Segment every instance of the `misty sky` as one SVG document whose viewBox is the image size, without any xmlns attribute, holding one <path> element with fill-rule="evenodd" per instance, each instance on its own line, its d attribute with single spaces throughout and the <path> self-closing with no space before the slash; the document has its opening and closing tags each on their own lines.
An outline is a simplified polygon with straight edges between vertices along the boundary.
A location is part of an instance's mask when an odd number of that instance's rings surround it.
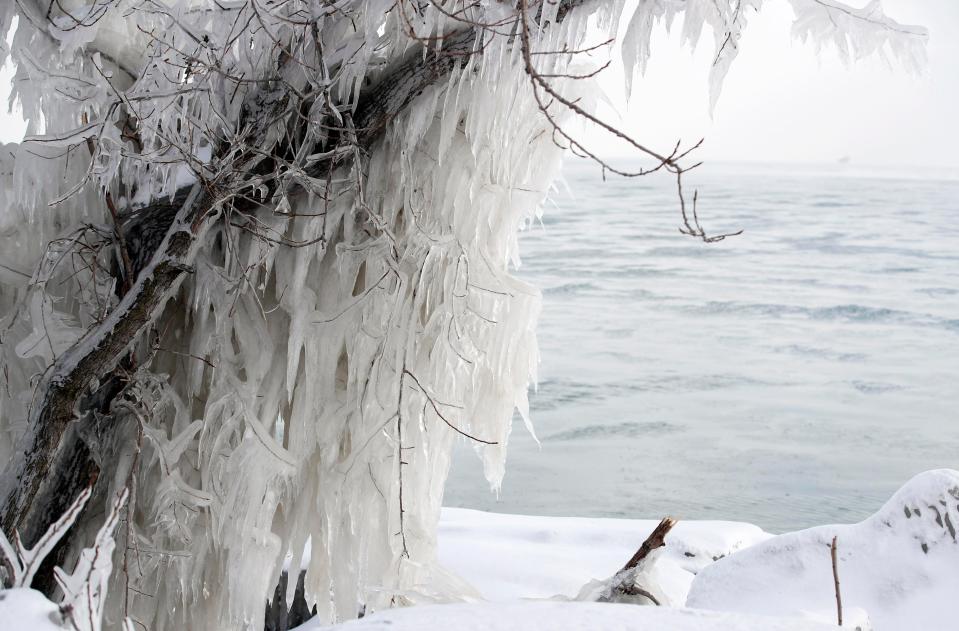
<svg viewBox="0 0 959 631">
<path fill-rule="evenodd" d="M 670 35 L 658 32 L 646 76 L 637 83 L 628 109 L 622 94 L 622 68 L 613 66 L 601 81 L 623 115 L 620 126 L 656 148 L 668 151 L 677 138 L 691 140 L 706 137 L 699 157 L 714 160 L 833 162 L 846 156 L 856 164 L 959 167 L 959 122 L 959 0 L 884 0 L 887 13 L 902 23 L 924 25 L 930 29 L 929 63 L 922 75 L 916 76 L 872 58 L 846 67 L 833 52 L 817 55 L 811 46 L 790 38 L 791 8 L 784 2 L 769 2 L 760 15 L 754 16 L 741 43 L 741 51 L 725 81 L 723 92 L 712 118 L 708 110 L 707 77 L 711 56 L 711 37 L 694 52 L 680 46 L 677 29 Z M 23 136 L 22 120 L 4 113 L 0 115 L 0 140 L 10 142 Z M 625 153 L 624 148 L 601 138 L 594 138 L 594 147 L 607 157 Z M 0 86 L 9 85 L 9 69 L 0 74 Z M 6 88 L 0 96 L 6 102 Z"/>
<path fill-rule="evenodd" d="M 707 75 L 712 57 L 712 39 L 708 36 L 694 53 L 680 47 L 677 28 L 669 37 L 662 32 L 654 43 L 648 72 L 636 88 L 624 119 L 624 128 L 660 148 L 670 148 L 678 137 L 689 140 L 707 138 L 700 157 L 712 159 L 829 162 L 848 156 L 854 163 L 917 166 L 959 166 L 959 0 L 883 0 L 886 13 L 901 23 L 927 26 L 930 32 L 927 67 L 919 77 L 873 58 L 846 66 L 832 50 L 817 54 L 812 46 L 791 39 L 792 9 L 784 2 L 770 2 L 752 19 L 741 43 L 741 52 L 733 64 L 711 120 L 708 109 Z M 603 80 L 615 103 L 622 107 L 621 69 L 616 69 Z M 611 156 L 624 150 L 610 142 L 603 147 Z"/>
</svg>

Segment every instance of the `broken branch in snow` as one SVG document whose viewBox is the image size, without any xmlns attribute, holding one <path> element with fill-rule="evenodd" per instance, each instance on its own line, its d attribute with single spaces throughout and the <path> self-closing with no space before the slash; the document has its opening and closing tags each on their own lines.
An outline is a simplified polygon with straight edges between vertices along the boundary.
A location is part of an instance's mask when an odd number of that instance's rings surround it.
<svg viewBox="0 0 959 631">
<path fill-rule="evenodd" d="M 837 624 L 841 627 L 843 623 L 843 616 L 839 577 L 838 572 L 837 536 L 832 537 L 830 549 L 832 570 L 837 610 Z"/>
<path fill-rule="evenodd" d="M 657 591 L 662 595 L 657 585 L 648 585 L 651 575 L 649 571 L 657 559 L 651 554 L 665 545 L 665 538 L 676 523 L 672 517 L 665 517 L 654 529 L 624 566 L 611 577 L 601 581 L 592 581 L 582 588 L 576 599 L 581 601 L 644 604 L 648 601 L 657 606 L 667 605 L 652 592 Z"/>
<path fill-rule="evenodd" d="M 647 598 L 657 606 L 662 605 L 656 597 L 636 581 L 635 571 L 642 562 L 654 551 L 665 546 L 665 538 L 677 521 L 670 517 L 665 517 L 661 521 L 612 580 L 613 594 L 609 600 L 614 600 L 618 597 L 624 597 L 641 596 Z"/>
<path fill-rule="evenodd" d="M 634 568 L 653 551 L 666 545 L 665 538 L 678 521 L 668 516 L 663 518 L 620 571 L 621 572 L 629 570 Z"/>
</svg>

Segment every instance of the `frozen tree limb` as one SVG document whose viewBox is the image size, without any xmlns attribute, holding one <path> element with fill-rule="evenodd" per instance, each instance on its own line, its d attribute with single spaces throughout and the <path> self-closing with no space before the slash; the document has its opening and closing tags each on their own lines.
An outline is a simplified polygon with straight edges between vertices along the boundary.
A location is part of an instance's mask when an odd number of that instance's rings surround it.
<svg viewBox="0 0 959 631">
<path fill-rule="evenodd" d="M 69 574 L 58 567 L 54 570 L 55 579 L 63 594 L 60 608 L 76 631 L 101 631 L 108 583 L 112 570 L 112 557 L 115 546 L 114 533 L 119 522 L 122 509 L 126 504 L 129 494 L 128 490 L 124 488 L 111 504 L 110 509 L 105 521 L 97 533 L 92 547 L 82 550 L 73 572 Z M 124 626 L 132 626 L 128 618 Z"/>
<path fill-rule="evenodd" d="M 60 613 L 75 631 L 98 631 L 102 628 L 103 608 L 112 567 L 112 555 L 115 544 L 113 534 L 119 521 L 120 514 L 128 498 L 128 491 L 124 488 L 111 504 L 110 510 L 105 521 L 98 531 L 92 547 L 82 550 L 73 573 L 67 573 L 59 567 L 53 568 L 57 583 L 61 589 Z M 4 535 L 0 532 L 0 553 L 4 558 L 7 570 L 6 586 L 12 588 L 29 588 L 38 569 L 52 551 L 56 544 L 73 525 L 91 495 L 91 489 L 87 488 L 75 499 L 66 512 L 54 522 L 33 548 L 29 549 L 23 546 L 18 536 L 13 540 L 17 552 Z M 130 621 L 126 620 L 123 627 L 130 628 Z"/>
<path fill-rule="evenodd" d="M 62 444 L 70 424 L 84 413 L 81 403 L 90 386 L 104 380 L 156 320 L 167 301 L 191 269 L 192 258 L 211 224 L 222 215 L 225 204 L 243 210 L 255 210 L 261 204 L 234 196 L 238 183 L 196 184 L 178 189 L 171 200 L 161 200 L 133 210 L 138 221 L 127 220 L 124 230 L 136 276 L 118 305 L 101 324 L 91 329 L 46 370 L 36 391 L 40 394 L 28 421 L 28 428 L 0 478 L 0 509 L 4 531 L 19 530 L 29 543 L 47 528 L 50 514 L 57 514 L 59 498 L 70 497 L 96 474 L 85 455 Z M 384 73 L 384 77 L 360 94 L 354 115 L 355 141 L 361 150 L 368 151 L 388 126 L 425 89 L 439 82 L 475 52 L 480 29 L 464 29 L 444 42 L 441 51 L 412 51 L 404 60 Z M 273 98 L 277 86 L 269 84 L 248 100 L 247 117 L 238 128 L 250 128 L 253 149 L 286 107 L 286 100 Z M 307 177 L 316 177 L 352 158 L 351 153 L 338 148 L 349 139 L 336 136 L 323 159 L 314 161 L 306 170 Z M 255 163 L 255 170 L 240 176 L 271 173 L 276 167 L 275 160 L 252 151 L 230 158 L 233 164 Z M 583 0 L 568 0 L 562 4 L 561 17 Z M 274 185 L 263 198 L 271 199 L 281 192 Z"/>
<path fill-rule="evenodd" d="M 15 588 L 29 587 L 40 566 L 44 560 L 70 528 L 90 497 L 91 492 L 88 487 L 78 496 L 70 506 L 47 530 L 34 546 L 27 548 L 23 543 L 18 533 L 14 533 L 13 546 L 2 532 L 0 532 L 0 555 L 2 555 L 7 574 L 6 587 Z"/>
</svg>

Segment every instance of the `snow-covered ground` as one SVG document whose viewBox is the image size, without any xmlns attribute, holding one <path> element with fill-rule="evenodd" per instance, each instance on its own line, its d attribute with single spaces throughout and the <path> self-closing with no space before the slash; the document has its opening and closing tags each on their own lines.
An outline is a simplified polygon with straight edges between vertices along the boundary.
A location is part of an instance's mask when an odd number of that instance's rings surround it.
<svg viewBox="0 0 959 631">
<path fill-rule="evenodd" d="M 838 571 L 844 608 L 865 610 L 875 631 L 946 631 L 959 629 L 954 603 L 959 593 L 959 544 L 956 537 L 959 524 L 959 472 L 944 469 L 919 474 L 893 496 L 876 514 L 858 524 L 822 526 L 775 537 L 706 567 L 695 579 L 686 604 L 697 608 L 781 615 L 804 615 L 825 620 L 833 620 L 835 605 L 830 552 L 831 539 L 837 537 Z"/>
<path fill-rule="evenodd" d="M 0 590 L 0 631 L 62 631 L 63 627 L 59 623 L 61 619 L 58 606 L 49 600 L 42 593 L 29 589 L 19 588 L 17 589 Z"/>
<path fill-rule="evenodd" d="M 802 620 L 679 609 L 614 604 L 554 602 L 539 602 L 522 603 L 496 603 L 437 605 L 394 610 L 334 627 L 336 631 L 483 631 L 754 631 L 828 631 L 830 626 Z M 322 628 L 308 623 L 301 630 Z"/>
<path fill-rule="evenodd" d="M 667 546 L 648 575 L 672 607 L 654 607 L 568 602 L 588 580 L 608 578 L 620 568 L 655 526 L 656 520 L 587 519 L 506 515 L 459 509 L 444 509 L 440 526 L 439 553 L 441 562 L 477 588 L 488 603 L 432 606 L 385 612 L 337 627 L 343 631 L 427 629 L 475 631 L 618 629 L 625 631 L 761 631 L 835 628 L 836 606 L 830 552 L 832 536 L 838 539 L 838 569 L 843 600 L 844 628 L 880 631 L 949 631 L 959 628 L 951 604 L 959 589 L 959 471 L 937 469 L 914 477 L 874 515 L 860 524 L 824 526 L 775 537 L 750 524 L 718 521 L 680 522 L 667 537 Z"/>
<path fill-rule="evenodd" d="M 824 526 L 775 537 L 748 523 L 715 521 L 681 522 L 667 535 L 667 547 L 656 554 L 654 564 L 642 574 L 643 587 L 655 594 L 665 607 L 575 602 L 578 591 L 590 580 L 607 578 L 616 573 L 656 525 L 656 520 L 587 519 L 506 515 L 459 509 L 444 509 L 439 530 L 439 561 L 477 589 L 470 603 L 424 606 L 385 611 L 333 628 L 344 631 L 379 629 L 429 631 L 574 631 L 582 629 L 637 631 L 811 631 L 835 627 L 836 604 L 830 553 L 831 538 L 838 537 L 838 560 L 845 628 L 879 631 L 950 631 L 958 628 L 951 603 L 959 591 L 959 471 L 937 470 L 915 476 L 874 515 L 860 524 Z M 30 589 L 0 592 L 0 630 L 61 628 L 48 623 L 57 607 Z M 321 628 L 316 619 L 300 630 Z"/>
<path fill-rule="evenodd" d="M 485 599 L 496 601 L 562 596 L 573 597 L 590 579 L 606 579 L 621 568 L 659 521 L 564 517 L 534 517 L 445 508 L 442 515 L 439 532 L 439 557 L 442 564 L 474 585 Z M 695 573 L 717 558 L 766 540 L 772 537 L 754 525 L 738 522 L 712 521 L 685 522 L 680 521 L 668 535 L 665 553 L 659 557 L 655 566 L 660 586 L 671 605 L 682 607 Z"/>
</svg>

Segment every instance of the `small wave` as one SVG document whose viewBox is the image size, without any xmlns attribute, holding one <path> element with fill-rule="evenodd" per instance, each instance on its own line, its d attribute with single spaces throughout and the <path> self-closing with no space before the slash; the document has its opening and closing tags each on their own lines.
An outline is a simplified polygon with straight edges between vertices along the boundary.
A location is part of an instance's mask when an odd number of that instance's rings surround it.
<svg viewBox="0 0 959 631">
<path fill-rule="evenodd" d="M 880 270 L 880 273 L 885 274 L 908 273 L 913 273 L 922 271 L 922 269 L 917 267 L 887 267 Z"/>
<path fill-rule="evenodd" d="M 771 303 L 748 303 L 732 301 L 711 301 L 704 304 L 685 307 L 686 311 L 698 314 L 711 315 L 751 315 L 774 318 L 795 317 L 824 321 L 839 320 L 850 322 L 876 324 L 899 324 L 941 327 L 950 330 L 956 330 L 958 320 L 947 320 L 931 315 L 901 310 L 855 304 L 847 304 L 824 307 L 809 307 Z"/>
<path fill-rule="evenodd" d="M 947 296 L 952 296 L 959 295 L 959 289 L 943 287 L 930 287 L 928 288 L 920 288 L 915 290 L 916 292 L 925 294 L 932 297 Z"/>
<path fill-rule="evenodd" d="M 568 380 L 548 380 L 540 383 L 536 391 L 530 395 L 530 403 L 532 408 L 537 411 L 545 411 L 554 410 L 564 406 L 576 404 L 585 401 L 598 398 L 598 392 L 596 388 L 589 385 Z"/>
<path fill-rule="evenodd" d="M 560 432 L 544 437 L 544 441 L 570 441 L 594 439 L 612 437 L 634 437 L 646 435 L 670 433 L 681 431 L 682 427 L 662 421 L 654 422 L 639 422 L 629 421 L 612 424 L 598 424 L 588 425 Z"/>
<path fill-rule="evenodd" d="M 858 244 L 851 243 L 836 238 L 818 236 L 820 237 L 788 239 L 782 239 L 786 243 L 791 243 L 796 250 L 818 252 L 829 255 L 865 257 L 870 256 L 880 256 L 912 259 L 931 260 L 952 260 L 953 257 L 943 257 L 930 252 L 919 249 L 891 245 L 880 243 Z M 877 273 L 886 273 L 881 269 L 877 269 Z M 891 268 L 908 266 L 890 266 Z"/>
<path fill-rule="evenodd" d="M 867 360 L 867 355 L 860 353 L 842 353 L 826 348 L 798 345 L 794 345 L 778 346 L 772 348 L 773 352 L 807 356 L 834 361 L 845 362 L 857 362 Z"/>
<path fill-rule="evenodd" d="M 710 315 L 743 314 L 765 316 L 780 316 L 797 314 L 802 311 L 802 307 L 793 307 L 788 305 L 767 303 L 747 303 L 732 301 L 710 301 L 704 304 L 687 307 L 686 310 L 697 314 Z"/>
<path fill-rule="evenodd" d="M 855 389 L 864 394 L 878 394 L 895 391 L 903 390 L 904 387 L 897 384 L 878 382 L 870 382 L 854 380 L 849 382 Z"/>
<path fill-rule="evenodd" d="M 660 246 L 651 248 L 642 253 L 642 256 L 651 260 L 661 257 L 666 258 L 694 259 L 705 258 L 711 259 L 720 257 L 727 258 L 739 256 L 741 254 L 731 249 L 722 249 L 704 248 L 698 247 L 699 244 L 687 242 L 685 246 Z"/>
<path fill-rule="evenodd" d="M 877 308 L 854 304 L 848 304 L 829 307 L 807 309 L 813 319 L 823 319 L 828 320 L 841 319 L 865 322 L 904 321 L 919 318 L 918 314 L 886 308 Z"/>
<path fill-rule="evenodd" d="M 542 293 L 549 295 L 561 295 L 576 294 L 598 289 L 595 284 L 588 282 L 580 282 L 576 283 L 566 283 L 544 289 Z"/>
<path fill-rule="evenodd" d="M 655 264 L 635 265 L 627 265 L 617 268 L 616 273 L 617 276 L 633 278 L 657 277 L 671 275 L 676 275 L 684 270 L 678 267 L 667 267 L 655 262 Z"/>
<path fill-rule="evenodd" d="M 639 391 L 662 392 L 678 392 L 711 391 L 744 386 L 760 386 L 783 385 L 751 378 L 744 375 L 724 373 L 725 374 L 677 375 L 667 375 L 650 377 L 639 382 L 634 388 Z"/>
<path fill-rule="evenodd" d="M 743 387 L 757 387 L 789 385 L 789 382 L 776 382 L 755 379 L 741 374 L 718 373 L 693 375 L 670 374 L 660 375 L 656 374 L 620 381 L 610 381 L 598 384 L 587 384 L 569 379 L 553 380 L 541 383 L 536 391 L 530 395 L 530 405 L 534 411 L 550 411 L 587 402 L 591 405 L 599 401 L 628 398 L 638 393 L 648 392 L 667 393 L 676 392 L 680 393 L 712 391 Z M 627 364 L 627 357 L 616 357 L 618 363 Z M 629 358 L 628 363 L 640 363 L 638 358 Z M 607 357 L 611 356 L 609 351 L 601 353 Z"/>
<path fill-rule="evenodd" d="M 815 208 L 834 208 L 851 207 L 857 205 L 851 203 L 839 201 L 831 200 L 819 200 L 815 201 L 812 201 L 810 205 Z"/>
</svg>

